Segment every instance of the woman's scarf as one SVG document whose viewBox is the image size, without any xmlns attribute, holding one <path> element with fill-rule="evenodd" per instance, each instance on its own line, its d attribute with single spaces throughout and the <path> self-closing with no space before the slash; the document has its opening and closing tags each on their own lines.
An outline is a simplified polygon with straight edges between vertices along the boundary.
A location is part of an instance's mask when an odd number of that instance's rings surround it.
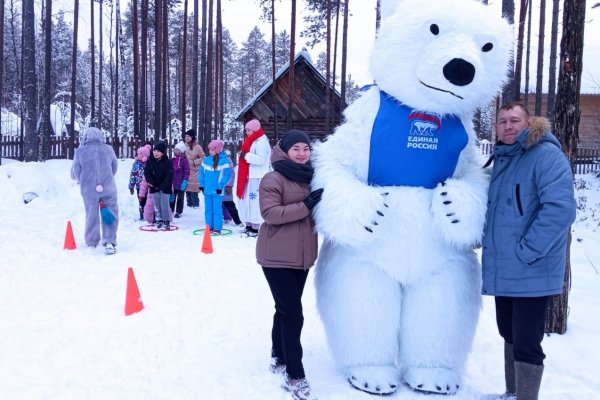
<svg viewBox="0 0 600 400">
<path fill-rule="evenodd" d="M 314 173 L 314 170 L 312 166 L 310 161 L 304 164 L 297 163 L 288 159 L 283 159 L 285 160 L 280 160 L 273 163 L 272 166 L 274 170 L 280 173 L 289 180 L 300 183 L 306 184 L 310 184 Z"/>
<path fill-rule="evenodd" d="M 240 157 L 239 161 L 238 172 L 238 178 L 236 190 L 237 195 L 239 199 L 244 199 L 244 191 L 249 179 L 249 164 L 244 157 Z M 261 129 L 248 136 L 244 139 L 241 148 L 241 150 L 244 154 L 249 152 L 254 141 L 258 139 L 264 135 L 264 131 Z"/>
</svg>

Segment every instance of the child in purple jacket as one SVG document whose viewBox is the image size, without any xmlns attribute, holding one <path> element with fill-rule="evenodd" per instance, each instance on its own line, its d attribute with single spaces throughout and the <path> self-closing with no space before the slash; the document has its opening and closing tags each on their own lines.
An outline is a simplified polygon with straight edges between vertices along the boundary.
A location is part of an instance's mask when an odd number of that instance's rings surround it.
<svg viewBox="0 0 600 400">
<path fill-rule="evenodd" d="M 185 192 L 190 173 L 190 167 L 185 155 L 186 146 L 183 142 L 179 142 L 174 148 L 174 157 L 172 158 L 173 172 L 173 193 L 170 198 L 170 207 L 172 212 L 175 212 L 174 218 L 180 218 L 183 211 L 183 205 L 185 196 Z"/>
</svg>

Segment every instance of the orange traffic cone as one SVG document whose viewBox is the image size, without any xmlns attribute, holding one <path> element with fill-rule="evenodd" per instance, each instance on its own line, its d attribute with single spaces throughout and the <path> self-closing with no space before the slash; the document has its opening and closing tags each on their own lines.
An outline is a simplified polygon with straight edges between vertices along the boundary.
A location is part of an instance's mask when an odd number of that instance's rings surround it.
<svg viewBox="0 0 600 400">
<path fill-rule="evenodd" d="M 211 235 L 210 229 L 208 225 L 206 225 L 203 240 L 202 247 L 201 251 L 206 254 L 211 254 L 213 253 L 213 249 Z"/>
<path fill-rule="evenodd" d="M 73 250 L 76 249 L 76 245 L 72 228 L 71 221 L 68 221 L 66 231 L 63 249 Z"/>
<path fill-rule="evenodd" d="M 130 266 L 128 270 L 127 283 L 126 295 L 125 310 L 125 315 L 127 316 L 140 311 L 144 308 L 141 297 L 132 268 Z"/>
</svg>

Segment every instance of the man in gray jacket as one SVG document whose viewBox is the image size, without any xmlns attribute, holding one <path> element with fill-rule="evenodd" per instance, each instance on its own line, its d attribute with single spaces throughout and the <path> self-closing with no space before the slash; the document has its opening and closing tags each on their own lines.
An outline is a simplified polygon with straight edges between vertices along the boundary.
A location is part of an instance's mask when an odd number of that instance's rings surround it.
<svg viewBox="0 0 600 400">
<path fill-rule="evenodd" d="M 482 244 L 483 294 L 495 296 L 497 326 L 504 341 L 506 392 L 501 399 L 536 400 L 538 396 L 543 370 L 544 353 L 541 344 L 543 337 L 549 297 L 562 292 L 566 261 L 568 230 L 575 217 L 574 183 L 571 167 L 561 148 L 559 141 L 549 130 L 549 124 L 545 118 L 530 118 L 526 107 L 520 103 L 508 103 L 499 110 L 497 121 L 497 142 L 494 152 L 494 163 L 489 191 L 488 208 Z"/>
<path fill-rule="evenodd" d="M 86 128 L 80 138 L 80 146 L 75 153 L 71 172 L 73 178 L 79 182 L 81 195 L 82 195 L 86 214 L 85 241 L 87 246 L 96 247 L 100 241 L 100 229 L 102 233 L 102 244 L 105 248 L 105 253 L 108 255 L 116 253 L 116 235 L 118 227 L 118 217 L 117 190 L 114 175 L 116 174 L 118 165 L 116 156 L 111 146 L 107 145 L 101 131 L 97 128 Z M 100 218 L 100 207 L 105 208 L 102 212 L 103 218 Z"/>
</svg>

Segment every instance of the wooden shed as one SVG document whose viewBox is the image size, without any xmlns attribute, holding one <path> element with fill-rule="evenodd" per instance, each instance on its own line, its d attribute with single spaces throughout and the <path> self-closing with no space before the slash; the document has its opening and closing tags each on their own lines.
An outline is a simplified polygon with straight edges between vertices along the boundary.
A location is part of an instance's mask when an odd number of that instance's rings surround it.
<svg viewBox="0 0 600 400">
<path fill-rule="evenodd" d="M 325 125 L 325 95 L 326 81 L 324 76 L 318 72 L 312 63 L 309 55 L 305 50 L 296 55 L 294 65 L 294 91 L 292 113 L 292 128 L 305 131 L 313 139 L 322 139 L 333 132 L 334 128 L 340 124 L 341 96 L 332 86 L 331 92 L 330 128 L 327 132 Z M 263 129 L 269 138 L 272 145 L 287 131 L 287 123 L 288 101 L 290 90 L 289 71 L 289 62 L 276 73 L 276 98 L 273 92 L 273 80 L 269 81 L 242 109 L 235 118 L 244 124 L 251 119 L 256 118 L 260 121 Z M 277 130 L 274 129 L 277 123 Z"/>
</svg>

